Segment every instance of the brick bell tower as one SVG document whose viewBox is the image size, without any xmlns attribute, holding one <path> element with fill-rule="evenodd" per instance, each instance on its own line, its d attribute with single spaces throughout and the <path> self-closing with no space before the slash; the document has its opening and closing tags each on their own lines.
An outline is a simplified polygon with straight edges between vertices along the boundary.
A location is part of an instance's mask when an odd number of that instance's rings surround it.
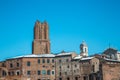
<svg viewBox="0 0 120 80">
<path fill-rule="evenodd" d="M 41 22 L 37 20 L 35 23 L 34 28 L 34 40 L 32 44 L 32 54 L 49 54 L 50 52 L 50 45 L 49 34 L 48 30 L 49 31 L 48 27 L 48 23 L 44 21 L 43 23 L 39 23 Z"/>
</svg>

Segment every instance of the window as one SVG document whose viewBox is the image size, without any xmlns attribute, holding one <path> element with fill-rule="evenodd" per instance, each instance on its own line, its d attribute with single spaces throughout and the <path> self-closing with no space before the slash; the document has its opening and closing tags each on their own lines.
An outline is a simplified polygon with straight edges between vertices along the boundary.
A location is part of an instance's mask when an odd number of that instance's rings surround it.
<svg viewBox="0 0 120 80">
<path fill-rule="evenodd" d="M 41 75 L 41 71 L 39 69 L 38 71 L 38 75 Z"/>
<path fill-rule="evenodd" d="M 78 77 L 75 77 L 75 80 L 78 80 Z"/>
<path fill-rule="evenodd" d="M 52 67 L 55 67 L 53 64 Z"/>
<path fill-rule="evenodd" d="M 14 71 L 12 71 L 12 75 L 14 75 Z"/>
<path fill-rule="evenodd" d="M 43 68 L 45 68 L 45 65 L 43 65 Z"/>
<path fill-rule="evenodd" d="M 60 58 L 59 63 L 61 63 L 62 62 Z"/>
<path fill-rule="evenodd" d="M 47 75 L 50 75 L 50 70 L 48 70 L 47 73 Z"/>
<path fill-rule="evenodd" d="M 67 79 L 68 80 L 70 80 L 69 76 Z"/>
<path fill-rule="evenodd" d="M 59 78 L 59 80 L 62 80 L 62 78 Z"/>
<path fill-rule="evenodd" d="M 69 68 L 69 65 L 66 67 Z"/>
<path fill-rule="evenodd" d="M 38 59 L 38 64 L 40 64 L 40 59 Z"/>
<path fill-rule="evenodd" d="M 76 63 L 75 66 L 76 67 L 77 67 Z"/>
<path fill-rule="evenodd" d="M 8 75 L 11 75 L 11 72 L 8 72 Z"/>
<path fill-rule="evenodd" d="M 51 60 L 47 59 L 47 63 L 50 63 L 50 61 Z"/>
<path fill-rule="evenodd" d="M 46 70 L 42 70 L 42 74 L 45 75 L 46 74 Z"/>
<path fill-rule="evenodd" d="M 70 61 L 68 60 L 70 59 L 66 59 L 66 62 Z"/>
<path fill-rule="evenodd" d="M 14 67 L 13 66 L 12 62 L 11 64 L 10 62 L 10 68 Z"/>
<path fill-rule="evenodd" d="M 52 73 L 53 76 L 55 74 L 53 70 Z"/>
<path fill-rule="evenodd" d="M 27 63 L 27 66 L 30 66 L 31 65 L 29 60 Z"/>
<path fill-rule="evenodd" d="M 74 70 L 74 73 L 76 73 L 76 70 Z"/>
<path fill-rule="evenodd" d="M 2 76 L 6 76 L 7 75 L 5 71 L 3 69 L 2 74 Z"/>
<path fill-rule="evenodd" d="M 16 75 L 20 75 L 20 71 L 18 71 L 17 70 Z"/>
<path fill-rule="evenodd" d="M 27 75 L 31 75 L 31 71 L 27 71 Z"/>
<path fill-rule="evenodd" d="M 2 63 L 2 67 L 6 66 L 4 65 L 6 64 Z"/>
<path fill-rule="evenodd" d="M 18 68 L 20 66 L 18 62 L 17 65 Z"/>
<path fill-rule="evenodd" d="M 60 71 L 62 67 L 60 65 L 59 67 Z"/>
<path fill-rule="evenodd" d="M 87 49 L 85 47 L 85 52 L 87 52 Z"/>
<path fill-rule="evenodd" d="M 61 77 L 61 72 L 59 74 Z"/>
<path fill-rule="evenodd" d="M 65 75 L 67 75 L 67 72 L 65 72 Z"/>
<path fill-rule="evenodd" d="M 93 72 L 95 72 L 95 66 L 94 65 L 92 66 Z"/>
<path fill-rule="evenodd" d="M 52 63 L 54 63 L 54 59 L 52 59 Z"/>
<path fill-rule="evenodd" d="M 45 59 L 44 60 L 43 58 L 42 63 L 45 63 Z"/>
</svg>

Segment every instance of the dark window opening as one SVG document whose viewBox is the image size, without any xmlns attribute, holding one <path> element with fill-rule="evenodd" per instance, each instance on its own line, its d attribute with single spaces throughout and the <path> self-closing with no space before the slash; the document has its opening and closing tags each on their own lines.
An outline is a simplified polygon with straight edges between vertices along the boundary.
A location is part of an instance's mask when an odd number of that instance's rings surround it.
<svg viewBox="0 0 120 80">
<path fill-rule="evenodd" d="M 70 59 L 66 59 L 66 62 L 70 61 L 68 60 Z"/>
<path fill-rule="evenodd" d="M 54 71 L 52 71 L 52 75 L 54 75 Z"/>
<path fill-rule="evenodd" d="M 54 59 L 52 59 L 52 63 L 54 63 Z"/>
<path fill-rule="evenodd" d="M 12 62 L 10 65 L 10 68 L 14 67 L 13 66 Z"/>
<path fill-rule="evenodd" d="M 40 59 L 38 59 L 38 63 L 40 64 Z"/>
<path fill-rule="evenodd" d="M 3 69 L 2 74 L 2 76 L 6 76 L 7 75 L 5 71 Z"/>
<path fill-rule="evenodd" d="M 50 75 L 50 70 L 48 70 L 47 73 L 47 75 Z"/>
<path fill-rule="evenodd" d="M 41 75 L 41 71 L 39 69 L 38 74 L 39 75 Z"/>
<path fill-rule="evenodd" d="M 20 72 L 18 70 L 17 75 L 20 75 Z"/>
<path fill-rule="evenodd" d="M 69 76 L 67 79 L 68 80 L 70 80 Z"/>
<path fill-rule="evenodd" d="M 59 60 L 59 64 L 60 63 L 63 61 Z"/>
<path fill-rule="evenodd" d="M 87 76 L 85 76 L 84 75 L 83 80 L 87 80 Z"/>
<path fill-rule="evenodd" d="M 75 77 L 75 80 L 78 80 L 78 77 Z"/>
<path fill-rule="evenodd" d="M 59 74 L 61 77 L 61 72 Z"/>
<path fill-rule="evenodd" d="M 47 63 L 50 63 L 50 61 L 51 60 L 47 59 Z"/>
<path fill-rule="evenodd" d="M 31 75 L 31 71 L 27 71 L 27 75 Z"/>
<path fill-rule="evenodd" d="M 42 62 L 45 63 L 45 59 L 43 59 Z"/>
<path fill-rule="evenodd" d="M 59 80 L 62 80 L 62 78 L 59 78 Z"/>
<path fill-rule="evenodd" d="M 95 72 L 95 66 L 94 65 L 92 66 L 93 72 Z"/>
<path fill-rule="evenodd" d="M 18 62 L 17 65 L 18 68 L 20 66 Z"/>
<path fill-rule="evenodd" d="M 69 65 L 66 67 L 69 68 Z"/>
<path fill-rule="evenodd" d="M 29 60 L 27 63 L 27 66 L 30 66 L 31 64 Z"/>
</svg>

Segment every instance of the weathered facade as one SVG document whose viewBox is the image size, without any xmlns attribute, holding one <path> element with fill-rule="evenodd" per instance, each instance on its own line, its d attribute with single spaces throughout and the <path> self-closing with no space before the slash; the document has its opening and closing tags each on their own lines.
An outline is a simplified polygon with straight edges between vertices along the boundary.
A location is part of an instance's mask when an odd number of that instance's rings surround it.
<svg viewBox="0 0 120 80">
<path fill-rule="evenodd" d="M 105 59 L 101 61 L 101 72 L 103 79 L 104 80 L 120 80 L 120 61 L 108 59 Z"/>
<path fill-rule="evenodd" d="M 6 65 L 1 67 L 4 67 L 4 69 L 0 71 L 2 72 L 0 74 L 2 75 L 1 78 L 4 78 L 8 80 L 42 80 L 40 79 L 45 80 L 54 80 L 55 78 L 55 58 L 53 57 L 56 57 L 52 54 L 47 54 L 49 55 L 28 55 L 19 57 L 6 60 L 7 61 L 3 63 Z M 5 72 L 4 70 L 5 68 Z"/>
<path fill-rule="evenodd" d="M 67 52 L 63 52 L 57 55 L 56 56 L 56 80 L 72 80 L 72 74 L 73 76 L 72 70 L 72 66 L 71 61 L 73 58 L 74 57 L 77 55 L 73 52 L 65 53 Z"/>
</svg>

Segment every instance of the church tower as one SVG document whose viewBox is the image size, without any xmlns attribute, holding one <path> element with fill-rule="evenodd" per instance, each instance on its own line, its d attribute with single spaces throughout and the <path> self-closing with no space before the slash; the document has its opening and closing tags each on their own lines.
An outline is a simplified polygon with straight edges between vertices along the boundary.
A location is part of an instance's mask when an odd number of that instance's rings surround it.
<svg viewBox="0 0 120 80">
<path fill-rule="evenodd" d="M 87 44 L 83 41 L 80 45 L 80 52 L 81 50 L 80 55 L 84 57 L 88 56 L 88 48 Z"/>
<path fill-rule="evenodd" d="M 48 30 L 49 32 L 48 23 L 46 22 L 41 23 L 41 22 L 37 20 L 35 23 L 34 28 L 34 40 L 32 44 L 32 54 L 49 54 L 50 52 L 50 45 L 49 34 Z"/>
</svg>

